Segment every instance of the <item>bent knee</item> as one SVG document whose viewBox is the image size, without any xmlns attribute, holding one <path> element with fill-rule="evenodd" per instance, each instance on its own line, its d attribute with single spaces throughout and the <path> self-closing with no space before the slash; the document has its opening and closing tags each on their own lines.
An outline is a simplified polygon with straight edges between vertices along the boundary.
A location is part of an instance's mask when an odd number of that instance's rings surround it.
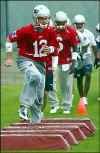
<svg viewBox="0 0 100 153">
<path fill-rule="evenodd" d="M 39 72 L 35 72 L 31 70 L 26 70 L 25 75 L 25 81 L 28 83 L 33 83 L 37 84 L 40 83 L 41 78 L 41 74 Z"/>
</svg>

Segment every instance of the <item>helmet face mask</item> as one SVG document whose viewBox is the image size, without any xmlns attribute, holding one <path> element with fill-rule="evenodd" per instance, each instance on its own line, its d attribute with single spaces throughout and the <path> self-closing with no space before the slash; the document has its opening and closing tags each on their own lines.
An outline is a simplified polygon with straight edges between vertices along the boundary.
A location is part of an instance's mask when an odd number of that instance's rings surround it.
<svg viewBox="0 0 100 153">
<path fill-rule="evenodd" d="M 50 12 L 48 8 L 46 6 L 42 5 L 40 5 L 36 6 L 33 10 L 32 14 L 33 18 L 33 23 L 36 27 L 44 29 L 45 28 L 48 26 L 50 18 Z"/>
<path fill-rule="evenodd" d="M 42 29 L 47 28 L 48 25 L 50 20 L 50 17 L 37 17 L 36 20 L 36 26 L 42 28 Z"/>
<path fill-rule="evenodd" d="M 57 30 L 61 30 L 65 29 L 65 28 L 67 24 L 67 20 L 68 18 L 65 12 L 61 11 L 57 11 L 59 12 L 56 12 L 55 19 L 55 27 Z"/>
<path fill-rule="evenodd" d="M 55 28 L 59 30 L 63 30 L 67 24 L 67 21 L 55 21 Z"/>
<path fill-rule="evenodd" d="M 80 30 L 84 29 L 85 24 L 83 23 L 74 23 L 75 30 L 76 29 L 82 31 Z"/>
<path fill-rule="evenodd" d="M 84 16 L 79 14 L 80 15 L 76 15 L 73 20 L 73 24 L 75 29 L 81 31 L 84 29 L 86 21 Z"/>
</svg>

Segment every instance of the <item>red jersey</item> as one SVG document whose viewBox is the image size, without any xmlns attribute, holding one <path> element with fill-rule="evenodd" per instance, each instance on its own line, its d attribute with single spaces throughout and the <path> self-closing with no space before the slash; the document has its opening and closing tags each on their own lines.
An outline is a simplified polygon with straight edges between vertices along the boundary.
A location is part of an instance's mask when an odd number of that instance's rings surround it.
<svg viewBox="0 0 100 153">
<path fill-rule="evenodd" d="M 77 45 L 79 40 L 78 39 L 78 35 L 76 31 L 72 28 L 69 26 L 65 26 L 67 27 L 63 30 L 59 32 L 57 30 L 57 41 L 59 42 L 60 48 L 58 50 L 59 52 L 58 65 L 67 64 L 71 63 L 72 61 L 72 53 L 71 48 L 72 46 L 76 46 Z"/>
<path fill-rule="evenodd" d="M 9 40 L 12 42 L 17 42 L 17 48 L 19 48 L 18 56 L 19 54 L 19 56 L 23 56 L 27 58 L 29 58 L 38 62 L 46 61 L 47 55 L 42 53 L 42 49 L 43 45 L 58 47 L 58 44 L 56 38 L 56 34 L 55 30 L 51 27 L 49 27 L 45 29 L 44 29 L 40 32 L 36 30 L 34 26 L 31 24 L 29 25 L 24 27 L 14 32 L 9 35 Z"/>
</svg>

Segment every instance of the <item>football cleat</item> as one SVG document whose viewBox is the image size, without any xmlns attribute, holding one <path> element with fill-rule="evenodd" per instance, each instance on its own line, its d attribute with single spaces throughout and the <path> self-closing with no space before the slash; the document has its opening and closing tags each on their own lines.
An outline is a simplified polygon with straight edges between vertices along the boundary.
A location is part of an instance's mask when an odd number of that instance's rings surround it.
<svg viewBox="0 0 100 153">
<path fill-rule="evenodd" d="M 20 106 L 19 112 L 19 116 L 21 119 L 28 120 L 28 115 L 27 117 L 28 109 L 24 106 Z"/>
<path fill-rule="evenodd" d="M 88 103 L 87 98 L 85 97 L 83 97 L 84 104 L 87 105 Z"/>
<path fill-rule="evenodd" d="M 67 111 L 63 111 L 63 114 L 70 114 L 70 111 L 66 110 Z"/>
<path fill-rule="evenodd" d="M 52 107 L 50 111 L 51 114 L 56 113 L 59 108 L 59 106 L 55 106 L 57 107 Z"/>
</svg>

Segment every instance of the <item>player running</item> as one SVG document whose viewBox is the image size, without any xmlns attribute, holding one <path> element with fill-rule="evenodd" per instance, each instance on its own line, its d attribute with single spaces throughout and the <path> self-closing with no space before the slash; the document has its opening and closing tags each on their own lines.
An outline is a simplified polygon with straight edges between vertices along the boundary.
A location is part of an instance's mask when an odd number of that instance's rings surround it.
<svg viewBox="0 0 100 153">
<path fill-rule="evenodd" d="M 37 5 L 33 10 L 32 17 L 33 15 L 33 24 L 31 24 L 13 32 L 8 36 L 6 43 L 7 60 L 6 61 L 5 66 L 12 66 L 13 64 L 13 58 L 12 54 L 13 48 L 13 42 L 17 42 L 17 48 L 19 48 L 18 55 L 16 59 L 17 65 L 19 69 L 23 72 L 24 72 L 24 76 L 25 82 L 20 99 L 21 101 L 21 105 L 19 111 L 19 113 L 20 117 L 27 120 L 27 112 L 28 108 L 29 108 L 31 112 L 31 116 L 30 123 L 39 123 L 41 120 L 41 109 L 43 102 L 44 91 L 45 83 L 45 63 L 47 59 L 48 54 L 53 54 L 58 44 L 56 40 L 56 34 L 54 30 L 54 29 L 49 27 L 50 15 L 50 11 L 46 6 L 42 5 Z"/>
<path fill-rule="evenodd" d="M 77 85 L 80 97 L 80 101 L 81 99 L 82 97 L 83 99 L 85 104 L 88 104 L 87 97 L 90 87 L 91 80 L 92 64 L 93 63 L 92 58 L 92 50 L 96 57 L 96 43 L 95 39 L 94 34 L 87 29 L 85 29 L 86 21 L 85 17 L 83 15 L 79 14 L 77 16 L 76 14 L 73 20 L 73 25 L 76 31 L 77 31 L 81 41 L 78 46 L 78 50 L 80 57 L 81 58 L 78 58 L 76 69 L 75 77 L 77 78 Z M 83 80 L 84 76 L 85 78 L 85 83 Z"/>
<path fill-rule="evenodd" d="M 58 50 L 59 51 L 58 60 L 58 72 L 57 74 L 59 79 L 61 92 L 62 97 L 63 113 L 65 114 L 69 114 L 72 106 L 72 98 L 73 80 L 74 66 L 76 62 L 77 58 L 77 47 L 78 41 L 79 41 L 77 32 L 68 25 L 67 24 L 68 17 L 67 17 L 66 13 L 62 11 L 57 11 L 59 12 L 56 12 L 54 24 L 55 24 L 55 28 L 57 35 L 57 40 L 60 46 Z M 59 107 L 59 103 L 56 103 L 55 108 L 54 106 L 54 102 L 51 101 L 51 108 L 50 112 L 53 113 L 55 113 Z"/>
</svg>

